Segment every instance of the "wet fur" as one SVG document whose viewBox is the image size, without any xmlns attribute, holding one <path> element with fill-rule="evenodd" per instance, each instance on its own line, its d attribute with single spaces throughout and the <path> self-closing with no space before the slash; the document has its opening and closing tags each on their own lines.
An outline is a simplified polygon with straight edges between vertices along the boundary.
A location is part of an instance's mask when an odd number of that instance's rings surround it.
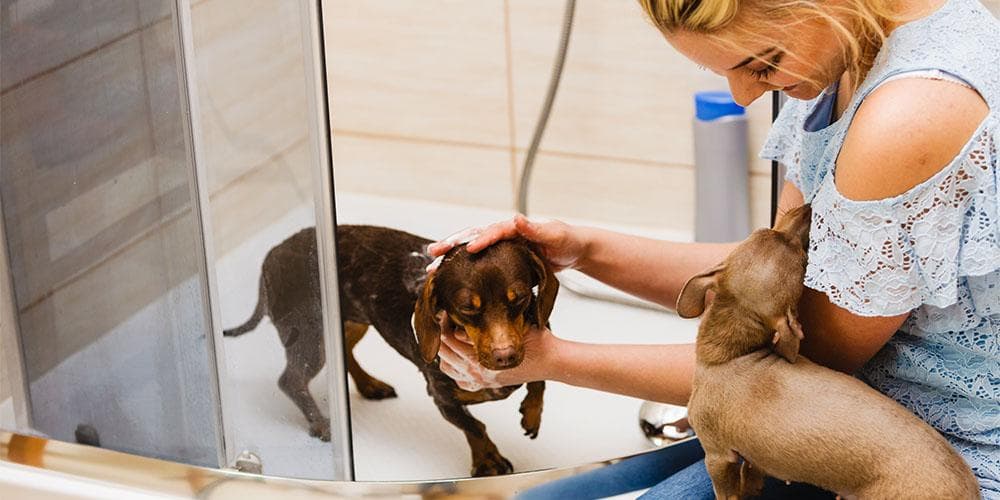
<svg viewBox="0 0 1000 500">
<path fill-rule="evenodd" d="M 372 325 L 390 346 L 419 369 L 427 383 L 427 390 L 445 419 L 464 432 L 472 451 L 472 476 L 507 474 L 513 471 L 511 463 L 501 455 L 487 434 L 485 426 L 468 412 L 466 405 L 507 398 L 519 385 L 472 392 L 461 390 L 453 380 L 441 371 L 435 358 L 442 324 L 435 325 L 434 333 L 424 330 L 424 342 L 418 343 L 411 322 L 418 297 L 436 297 L 447 291 L 426 282 L 425 268 L 431 260 L 425 249 L 431 240 L 397 230 L 377 226 L 341 225 L 337 228 L 338 270 L 347 367 L 361 396 L 370 399 L 396 398 L 395 388 L 367 373 L 354 358 L 353 349 Z M 310 435 L 330 440 L 330 424 L 309 392 L 308 385 L 326 362 L 322 334 L 322 314 L 315 230 L 307 227 L 270 250 L 262 266 L 258 303 L 252 316 L 245 324 L 226 331 L 225 336 L 237 336 L 254 329 L 265 315 L 269 316 L 285 349 L 287 365 L 277 384 L 300 408 L 309 423 Z M 499 243 L 473 257 L 461 248 L 453 250 L 435 274 L 436 281 L 457 286 L 472 280 L 475 286 L 503 286 L 504 277 L 516 276 L 533 286 L 544 277 L 531 274 L 537 265 L 526 243 L 519 240 Z M 528 393 L 521 405 L 522 425 L 527 436 L 535 438 L 539 433 L 544 385 L 541 381 L 528 384 Z M 532 298 L 532 306 L 522 324 L 538 324 L 537 299 Z M 493 272 L 489 278 L 481 278 L 479 269 L 501 266 L 505 272 Z M 428 311 L 433 316 L 456 314 L 452 311 Z M 524 331 L 507 331 L 510 336 L 519 336 Z M 520 338 L 503 342 L 519 343 Z"/>
<path fill-rule="evenodd" d="M 760 230 L 751 235 L 723 263 L 690 279 L 678 299 L 678 313 L 685 317 L 696 317 L 705 310 L 706 291 L 716 292 L 699 327 L 696 349 L 697 362 L 688 417 L 706 452 L 706 464 L 718 498 L 744 498 L 758 494 L 766 474 L 784 480 L 814 484 L 847 498 L 878 499 L 979 499 L 978 483 L 965 462 L 940 434 L 902 406 L 851 376 L 815 364 L 797 354 L 802 331 L 795 318 L 795 307 L 802 291 L 810 213 L 807 206 L 788 213 L 777 230 Z"/>
</svg>

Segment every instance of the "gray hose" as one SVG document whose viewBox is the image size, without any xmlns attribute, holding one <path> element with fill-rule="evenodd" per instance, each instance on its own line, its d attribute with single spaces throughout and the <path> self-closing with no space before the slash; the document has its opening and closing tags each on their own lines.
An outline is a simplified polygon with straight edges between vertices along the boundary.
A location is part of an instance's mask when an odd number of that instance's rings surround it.
<svg viewBox="0 0 1000 500">
<path fill-rule="evenodd" d="M 546 97 L 536 124 L 532 140 L 526 155 L 520 179 L 517 197 L 517 210 L 521 213 L 527 215 L 527 204 L 528 188 L 535 158 L 548 122 L 562 75 L 572 29 L 576 0 L 567 0 L 565 5 L 561 35 L 557 54 L 554 62 Z"/>
<path fill-rule="evenodd" d="M 518 212 L 528 215 L 527 200 L 531 174 L 536 156 L 549 119 L 561 78 L 566 58 L 570 36 L 572 29 L 576 0 L 566 0 L 561 36 L 547 92 L 522 169 L 516 196 Z M 590 286 L 572 274 L 565 274 L 560 277 L 561 284 L 572 291 L 585 296 L 632 306 L 638 306 L 662 311 L 667 309 L 656 304 L 642 300 L 626 294 L 609 293 L 606 288 Z"/>
</svg>

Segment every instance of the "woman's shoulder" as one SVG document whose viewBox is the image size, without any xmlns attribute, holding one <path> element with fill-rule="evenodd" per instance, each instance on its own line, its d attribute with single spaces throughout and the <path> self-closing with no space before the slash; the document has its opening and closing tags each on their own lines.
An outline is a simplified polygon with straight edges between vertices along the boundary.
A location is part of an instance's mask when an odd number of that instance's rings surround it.
<svg viewBox="0 0 1000 500">
<path fill-rule="evenodd" d="M 866 98 L 851 121 L 830 173 L 819 180 L 812 202 L 814 211 L 807 285 L 825 292 L 835 304 L 861 315 L 889 315 L 903 313 L 924 304 L 945 307 L 958 301 L 960 277 L 986 274 L 1000 268 L 1000 209 L 997 171 L 1000 166 L 1000 116 L 971 88 L 947 81 L 906 78 L 885 83 Z"/>
<path fill-rule="evenodd" d="M 880 86 L 864 99 L 852 119 L 836 162 L 835 179 L 837 189 L 847 198 L 857 200 L 874 200 L 898 195 L 929 179 L 952 163 L 973 139 L 980 126 L 986 126 L 991 111 L 980 95 L 972 88 L 949 81 L 920 78 L 905 78 L 888 82 Z"/>
</svg>

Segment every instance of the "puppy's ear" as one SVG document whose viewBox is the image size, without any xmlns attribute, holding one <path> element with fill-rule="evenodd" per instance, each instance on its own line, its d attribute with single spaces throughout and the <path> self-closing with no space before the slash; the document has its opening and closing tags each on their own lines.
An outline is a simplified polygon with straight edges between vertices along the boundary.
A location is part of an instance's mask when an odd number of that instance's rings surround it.
<svg viewBox="0 0 1000 500">
<path fill-rule="evenodd" d="M 773 340 L 773 350 L 779 355 L 791 363 L 795 362 L 799 352 L 800 342 L 804 337 L 802 329 L 795 316 L 795 312 L 789 307 L 784 317 L 780 318 L 775 325 L 775 332 Z"/>
<path fill-rule="evenodd" d="M 790 210 L 784 214 L 775 229 L 779 230 L 787 234 L 792 240 L 800 243 L 803 249 L 808 251 L 809 245 L 809 235 L 811 224 L 811 217 L 812 213 L 810 204 L 805 204 Z"/>
<path fill-rule="evenodd" d="M 422 357 L 426 363 L 431 363 L 437 355 L 440 345 L 441 326 L 437 316 L 437 301 L 434 292 L 434 275 L 427 279 L 415 306 L 413 325 L 417 341 Z"/>
<path fill-rule="evenodd" d="M 547 327 L 548 323 L 560 285 L 550 265 L 545 261 L 531 248 L 528 252 L 531 258 L 534 271 L 538 279 L 538 296 L 536 300 L 536 317 L 540 328 Z"/>
<path fill-rule="evenodd" d="M 686 319 L 698 317 L 704 312 L 706 295 L 708 290 L 715 290 L 717 283 L 719 273 L 725 269 L 725 264 L 721 263 L 716 266 L 701 273 L 689 279 L 682 289 L 677 301 L 676 310 L 679 316 Z"/>
</svg>

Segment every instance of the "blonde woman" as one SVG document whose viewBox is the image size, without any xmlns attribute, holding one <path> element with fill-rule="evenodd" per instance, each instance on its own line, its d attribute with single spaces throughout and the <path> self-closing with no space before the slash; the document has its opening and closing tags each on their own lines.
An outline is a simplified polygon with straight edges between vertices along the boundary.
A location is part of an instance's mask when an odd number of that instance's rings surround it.
<svg viewBox="0 0 1000 500">
<path fill-rule="evenodd" d="M 802 352 L 815 362 L 856 375 L 936 427 L 966 459 L 979 480 L 984 498 L 1000 499 L 1000 109 L 1000 24 L 977 0 L 640 0 L 641 6 L 669 44 L 696 63 L 727 78 L 736 102 L 746 105 L 773 89 L 790 96 L 763 147 L 762 156 L 783 162 L 789 169 L 779 206 L 785 210 L 809 201 L 813 210 L 806 290 L 799 309 L 806 336 Z M 692 345 L 591 345 L 562 340 L 541 329 L 528 337 L 526 362 L 511 371 L 489 372 L 478 366 L 462 336 L 445 335 L 440 357 L 443 370 L 468 389 L 547 379 L 659 401 L 686 404 L 695 360 Z M 519 218 L 483 228 L 467 247 L 475 252 L 498 240 L 520 234 L 538 243 L 554 266 L 575 268 L 627 292 L 672 308 L 685 279 L 723 259 L 733 245 L 661 242 L 558 222 L 536 223 Z M 712 496 L 704 466 L 697 463 L 651 490 L 649 496 Z M 455 243 L 452 238 L 431 247 L 439 255 Z M 770 496 L 781 496 L 780 487 L 769 487 Z"/>
</svg>

